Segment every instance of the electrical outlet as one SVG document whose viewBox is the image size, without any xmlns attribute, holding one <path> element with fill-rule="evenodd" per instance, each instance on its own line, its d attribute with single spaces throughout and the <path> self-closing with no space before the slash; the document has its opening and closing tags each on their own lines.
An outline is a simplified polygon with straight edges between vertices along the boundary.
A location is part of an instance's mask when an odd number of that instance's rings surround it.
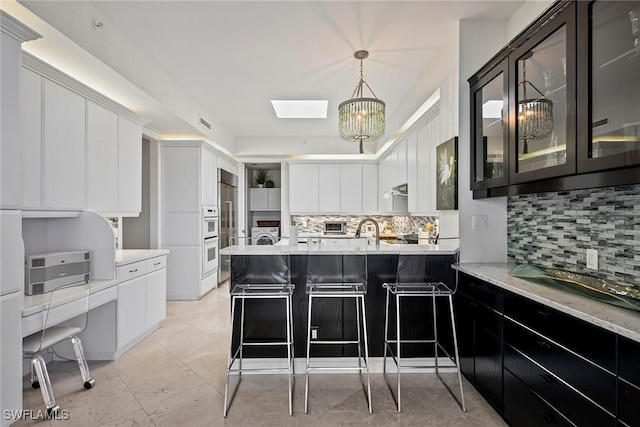
<svg viewBox="0 0 640 427">
<path fill-rule="evenodd" d="M 586 267 L 589 269 L 594 270 L 598 270 L 598 251 L 595 249 L 587 249 L 586 254 L 587 254 Z"/>
<path fill-rule="evenodd" d="M 318 338 L 318 327 L 312 327 L 311 330 L 311 339 L 313 340 L 317 340 Z"/>
<path fill-rule="evenodd" d="M 472 229 L 482 230 L 486 230 L 487 228 L 487 216 L 485 215 L 473 215 L 472 218 Z"/>
</svg>

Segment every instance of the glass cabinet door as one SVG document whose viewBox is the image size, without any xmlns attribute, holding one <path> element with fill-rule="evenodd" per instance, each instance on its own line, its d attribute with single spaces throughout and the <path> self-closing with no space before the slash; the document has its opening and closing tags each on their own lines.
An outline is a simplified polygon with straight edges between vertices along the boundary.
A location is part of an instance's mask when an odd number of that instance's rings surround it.
<svg viewBox="0 0 640 427">
<path fill-rule="evenodd" d="M 474 190 L 508 185 L 508 174 L 507 170 L 508 160 L 507 154 L 508 144 L 508 75 L 507 68 L 509 62 L 505 60 L 490 71 L 471 86 L 472 157 L 471 162 L 472 166 L 471 187 Z"/>
<path fill-rule="evenodd" d="M 510 77 L 511 95 L 510 103 L 511 111 L 511 183 L 518 183 L 570 174 L 575 172 L 575 99 L 575 50 L 574 45 L 575 9 L 572 5 L 527 41 L 511 55 L 511 73 Z"/>
<path fill-rule="evenodd" d="M 578 146 L 578 172 L 587 172 L 640 164 L 640 1 L 600 1 L 580 2 L 578 11 L 579 21 L 581 25 L 578 29 L 580 68 L 589 71 L 578 77 L 578 104 L 580 108 L 578 116 L 579 139 Z"/>
</svg>

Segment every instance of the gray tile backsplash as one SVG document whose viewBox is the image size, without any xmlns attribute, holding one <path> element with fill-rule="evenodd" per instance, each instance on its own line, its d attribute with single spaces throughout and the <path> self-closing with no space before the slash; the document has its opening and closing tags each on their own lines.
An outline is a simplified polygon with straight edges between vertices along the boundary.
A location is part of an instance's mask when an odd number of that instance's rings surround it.
<svg viewBox="0 0 640 427">
<path fill-rule="evenodd" d="M 508 228 L 508 256 L 516 262 L 568 270 L 631 285 L 640 286 L 640 185 L 634 185 L 549 193 L 514 196 L 508 198 L 507 224 Z M 586 249 L 598 249 L 599 271 L 586 269 Z"/>
<path fill-rule="evenodd" d="M 354 234 L 361 220 L 369 216 L 339 215 L 291 216 L 290 217 L 299 227 L 300 232 L 324 232 L 324 221 L 347 221 L 347 231 Z M 429 222 L 435 223 L 437 218 L 426 216 L 412 216 L 408 215 L 404 216 L 392 215 L 387 216 L 373 216 L 369 217 L 377 221 L 382 231 L 385 224 L 391 224 L 395 233 L 403 233 L 416 232 L 419 230 L 424 230 L 424 226 Z"/>
</svg>

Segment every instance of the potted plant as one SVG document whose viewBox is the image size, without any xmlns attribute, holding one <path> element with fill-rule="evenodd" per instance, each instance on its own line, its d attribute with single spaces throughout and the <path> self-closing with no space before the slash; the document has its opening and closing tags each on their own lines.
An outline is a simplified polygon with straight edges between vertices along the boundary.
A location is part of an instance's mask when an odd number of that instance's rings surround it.
<svg viewBox="0 0 640 427">
<path fill-rule="evenodd" d="M 258 188 L 263 188 L 267 180 L 268 176 L 268 170 L 261 169 L 257 169 L 259 170 L 256 170 L 254 179 L 256 184 L 257 184 Z"/>
</svg>

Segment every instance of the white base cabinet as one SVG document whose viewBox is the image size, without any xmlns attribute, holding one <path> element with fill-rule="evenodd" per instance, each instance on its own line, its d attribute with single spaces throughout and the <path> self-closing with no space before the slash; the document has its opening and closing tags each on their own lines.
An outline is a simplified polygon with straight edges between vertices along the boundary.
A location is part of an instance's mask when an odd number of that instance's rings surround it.
<svg viewBox="0 0 640 427">
<path fill-rule="evenodd" d="M 116 313 L 117 323 L 116 329 L 117 352 L 119 353 L 127 350 L 156 329 L 166 316 L 166 255 L 120 266 L 116 269 L 119 282 Z"/>
<path fill-rule="evenodd" d="M 17 410 L 22 409 L 22 353 L 21 300 L 22 292 L 17 292 L 0 297 L 0 379 L 0 406 L 3 410 Z M 2 414 L 0 425 L 7 426 L 14 421 L 5 419 L 4 414 Z"/>
</svg>

